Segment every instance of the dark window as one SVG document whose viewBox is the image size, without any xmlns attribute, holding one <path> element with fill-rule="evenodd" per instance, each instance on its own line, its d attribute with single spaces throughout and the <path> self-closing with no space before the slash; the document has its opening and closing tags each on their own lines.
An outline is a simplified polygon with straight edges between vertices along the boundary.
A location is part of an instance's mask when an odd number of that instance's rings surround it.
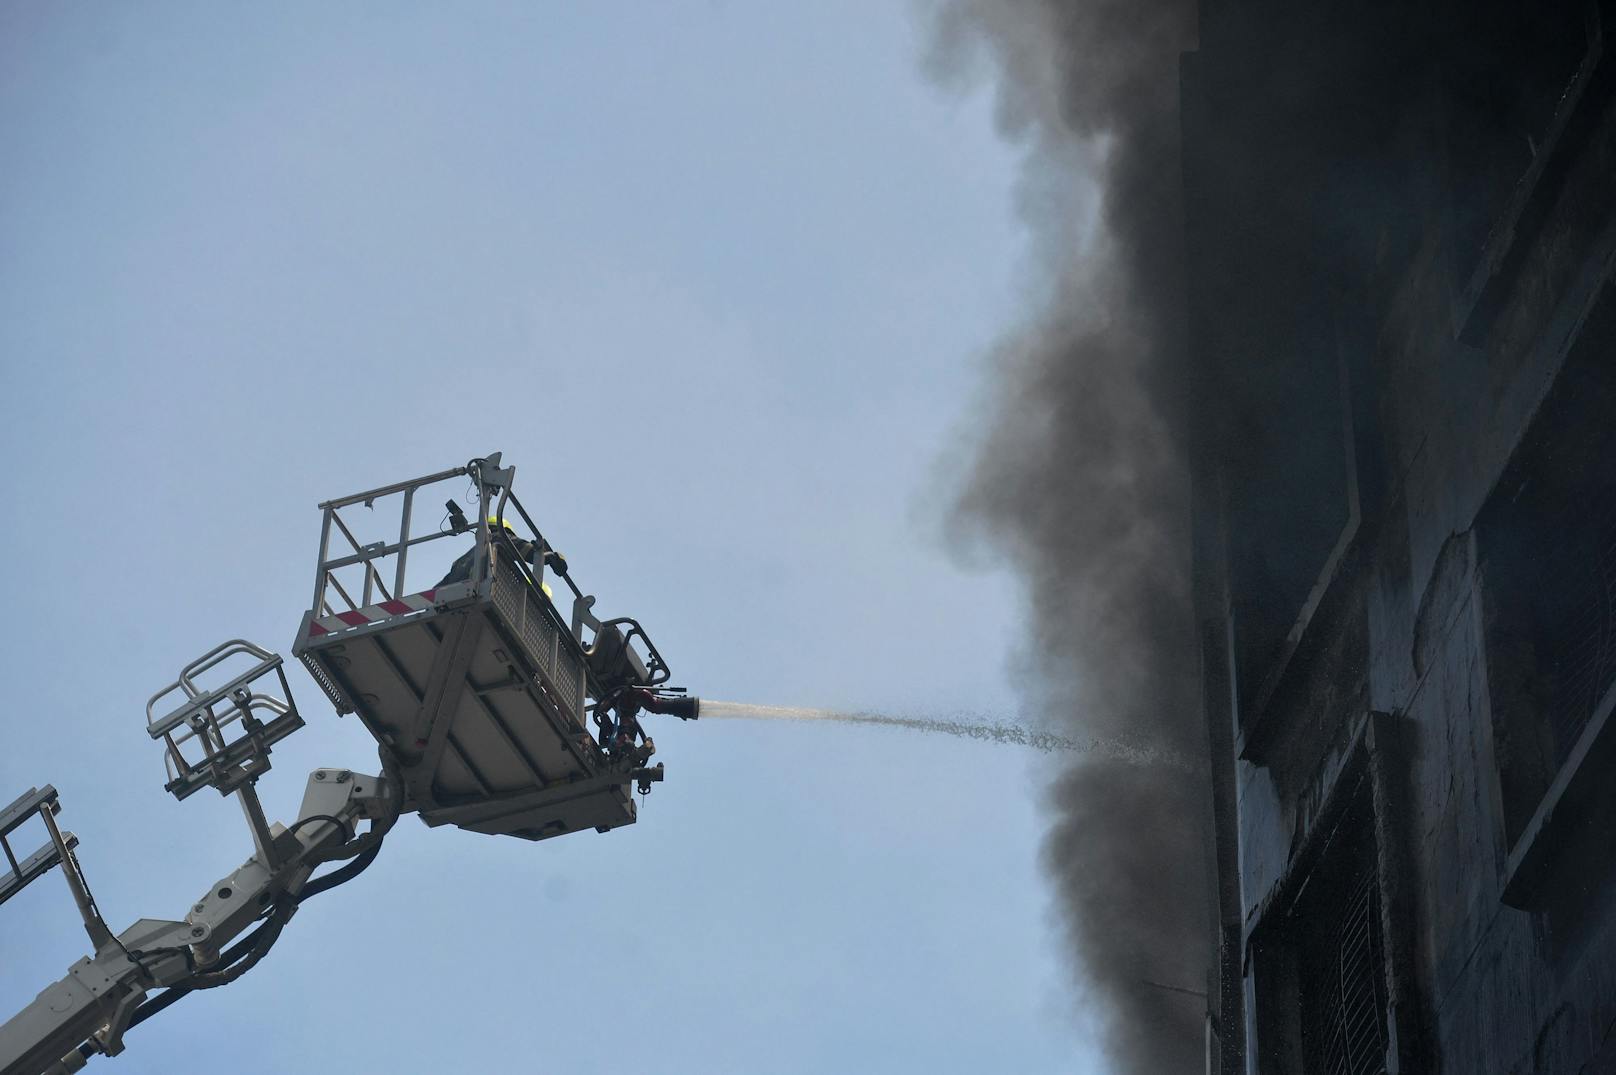
<svg viewBox="0 0 1616 1075">
<path fill-rule="evenodd" d="M 1445 44 L 1449 143 L 1456 266 L 1464 278 L 1474 269 L 1492 231 L 1544 145 L 1557 109 L 1590 47 L 1588 0 L 1491 0 L 1465 4 Z"/>
<path fill-rule="evenodd" d="M 1385 953 L 1382 939 L 1373 828 L 1367 778 L 1297 906 L 1302 1039 L 1307 1073 L 1323 1075 L 1377 1075 L 1385 1071 L 1387 998 Z"/>
<path fill-rule="evenodd" d="M 1377 885 L 1372 872 L 1357 880 L 1345 897 L 1319 913 L 1314 957 L 1303 962 L 1302 993 L 1307 1071 L 1334 1075 L 1376 1075 L 1385 1071 L 1386 1037 L 1386 995 Z"/>
<path fill-rule="evenodd" d="M 1261 928 L 1253 946 L 1257 977 L 1258 1053 L 1263 1074 L 1300 1072 L 1304 1075 L 1382 1075 L 1385 1071 L 1389 1041 L 1388 963 L 1382 928 L 1380 880 L 1371 781 L 1365 768 L 1359 765 L 1354 787 L 1338 822 L 1319 841 L 1312 868 L 1301 882 L 1288 914 Z"/>
<path fill-rule="evenodd" d="M 1203 401 L 1221 468 L 1237 711 L 1245 756 L 1259 754 L 1257 725 L 1328 580 L 1357 511 L 1354 466 L 1347 449 L 1348 368 L 1365 358 L 1379 328 L 1378 302 L 1414 238 L 1417 171 L 1408 154 L 1409 89 L 1429 82 L 1430 51 L 1422 16 L 1388 0 L 1370 0 L 1367 5 L 1222 5 L 1208 16 L 1202 48 L 1186 68 L 1184 91 L 1184 174 L 1196 351 L 1217 382 Z"/>
<path fill-rule="evenodd" d="M 1520 837 L 1616 678 L 1616 420 L 1616 365 L 1609 354 L 1616 336 L 1616 292 L 1606 290 L 1478 520 L 1489 686 L 1504 819 L 1510 845 Z"/>
<path fill-rule="evenodd" d="M 1296 342 L 1295 349 L 1275 360 L 1239 393 L 1231 393 L 1232 430 L 1227 468 L 1230 580 L 1240 725 L 1244 734 L 1252 736 L 1265 704 L 1337 563 L 1345 541 L 1351 538 L 1358 514 L 1350 419 L 1332 320 L 1326 309 L 1315 319 L 1316 336 Z"/>
</svg>

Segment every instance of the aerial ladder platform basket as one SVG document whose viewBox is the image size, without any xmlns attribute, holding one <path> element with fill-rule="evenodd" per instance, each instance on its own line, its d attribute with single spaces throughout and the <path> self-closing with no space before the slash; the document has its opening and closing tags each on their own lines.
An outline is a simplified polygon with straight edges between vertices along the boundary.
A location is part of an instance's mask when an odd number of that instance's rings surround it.
<svg viewBox="0 0 1616 1075">
<path fill-rule="evenodd" d="M 312 607 L 304 614 L 293 649 L 340 712 L 357 714 L 401 775 L 407 802 L 430 825 L 452 824 L 473 831 L 538 840 L 587 828 L 604 831 L 636 821 L 633 784 L 644 791 L 663 771 L 645 767 L 654 746 L 640 731 L 635 715 L 641 707 L 693 719 L 698 702 L 666 687 L 668 667 L 634 619 L 602 620 L 512 491 L 515 467 L 502 467 L 497 453 L 461 467 L 325 502 Z M 572 595 L 570 617 L 563 617 L 552 594 L 561 586 Z M 476 512 L 442 497 L 468 488 Z M 420 528 L 421 517 L 440 521 Z"/>
<path fill-rule="evenodd" d="M 289 825 L 268 820 L 256 789 L 277 744 L 304 726 L 279 654 L 233 638 L 190 662 L 146 703 L 146 734 L 164 746 L 166 789 L 181 801 L 209 788 L 238 801 L 253 839 L 253 855 L 204 891 L 180 920 L 143 918 L 114 934 L 97 906 L 77 857 L 77 838 L 57 825 L 57 790 L 32 788 L 0 811 L 0 904 L 60 865 L 94 950 L 0 1026 L 0 1075 L 57 1075 L 82 1069 L 90 1057 L 122 1053 L 124 1033 L 196 991 L 228 985 L 262 961 L 302 902 L 356 878 L 375 860 L 390 829 L 405 812 L 418 812 L 427 823 L 537 840 L 589 828 L 604 831 L 636 821 L 634 789 L 643 795 L 663 774 L 638 718 L 642 711 L 695 719 L 700 701 L 667 684 L 668 666 L 633 618 L 603 620 L 512 492 L 514 473 L 495 453 L 460 467 L 325 503 L 313 600 L 301 620 L 294 650 L 340 713 L 355 713 L 379 743 L 381 773 L 324 767 L 310 773 L 298 815 Z M 50 840 L 31 854 L 12 849 L 17 830 L 38 818 Z M 465 486 L 476 515 L 440 496 Z M 563 616 L 552 595 L 570 591 L 570 619 Z"/>
</svg>

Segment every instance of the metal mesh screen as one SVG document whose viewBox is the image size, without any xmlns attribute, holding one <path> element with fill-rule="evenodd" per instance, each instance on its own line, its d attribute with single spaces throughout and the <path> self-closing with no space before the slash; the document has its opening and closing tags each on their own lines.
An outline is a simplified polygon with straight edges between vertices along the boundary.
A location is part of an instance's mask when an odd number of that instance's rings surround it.
<svg viewBox="0 0 1616 1075">
<path fill-rule="evenodd" d="M 301 661 L 309 673 L 329 699 L 339 714 L 353 713 L 356 709 L 343 692 L 329 676 L 317 660 L 308 652 L 301 654 Z"/>
<path fill-rule="evenodd" d="M 537 666 L 547 675 L 554 677 L 556 672 L 558 633 L 552 621 L 537 608 L 534 600 L 530 595 L 525 604 L 525 616 L 520 628 L 523 645 Z"/>
<path fill-rule="evenodd" d="M 569 650 L 564 649 L 557 663 L 555 682 L 562 696 L 581 711 L 583 704 L 583 668 Z"/>
<path fill-rule="evenodd" d="M 584 676 L 582 665 L 573 647 L 562 642 L 560 631 L 538 603 L 538 599 L 517 570 L 507 564 L 502 564 L 494 588 L 494 602 L 506 621 L 513 629 L 532 665 L 550 679 L 563 701 L 571 708 L 573 717 L 581 722 L 582 718 Z"/>
</svg>

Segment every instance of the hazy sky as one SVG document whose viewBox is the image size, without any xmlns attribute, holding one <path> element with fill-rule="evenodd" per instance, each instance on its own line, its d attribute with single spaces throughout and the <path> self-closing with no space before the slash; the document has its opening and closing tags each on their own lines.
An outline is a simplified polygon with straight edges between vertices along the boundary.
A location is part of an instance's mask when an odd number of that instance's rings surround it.
<svg viewBox="0 0 1616 1075">
<path fill-rule="evenodd" d="M 603 610 L 645 622 L 681 683 L 706 696 L 790 705 L 1014 713 L 1007 652 L 1025 641 L 1010 581 L 953 564 L 940 534 L 952 471 L 966 455 L 991 343 L 1016 316 L 1023 241 L 1011 209 L 1016 157 L 994 137 L 987 91 L 943 93 L 919 74 L 926 26 L 906 2 L 813 4 L 39 5 L 0 6 L 0 411 L 5 449 L 3 546 L 13 569 L 0 658 L 7 694 L 0 754 L 0 800 L 54 782 L 100 905 L 116 930 L 138 917 L 175 917 L 251 851 L 239 810 L 208 792 L 175 804 L 142 721 L 145 699 L 195 655 L 231 636 L 287 650 L 311 589 L 319 500 L 450 466 L 497 449 L 518 466 L 517 490 Z M 193 996 L 133 1032 L 112 1072 L 238 1071 L 1061 1072 L 1095 1070 L 1037 866 L 1044 759 L 1021 750 L 865 728 L 711 722 L 654 729 L 667 773 L 632 828 L 532 844 L 401 822 L 367 875 L 303 908 L 265 962 L 232 987 Z M 86 949 L 66 887 L 54 874 L 0 909 L 0 1015 L 24 1005 Z M 374 768 L 373 742 L 293 670 L 308 728 L 278 748 L 261 790 L 271 817 L 290 818 L 312 767 Z"/>
</svg>

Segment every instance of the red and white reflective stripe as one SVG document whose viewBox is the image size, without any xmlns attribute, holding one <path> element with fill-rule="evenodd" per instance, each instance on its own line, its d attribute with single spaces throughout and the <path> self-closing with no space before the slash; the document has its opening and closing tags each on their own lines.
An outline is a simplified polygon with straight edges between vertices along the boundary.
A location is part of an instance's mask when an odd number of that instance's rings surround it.
<svg viewBox="0 0 1616 1075">
<path fill-rule="evenodd" d="M 393 617 L 423 610 L 433 607 L 435 589 L 369 606 L 359 610 L 342 612 L 331 616 L 315 619 L 310 623 L 309 634 L 314 637 L 386 620 Z"/>
</svg>

